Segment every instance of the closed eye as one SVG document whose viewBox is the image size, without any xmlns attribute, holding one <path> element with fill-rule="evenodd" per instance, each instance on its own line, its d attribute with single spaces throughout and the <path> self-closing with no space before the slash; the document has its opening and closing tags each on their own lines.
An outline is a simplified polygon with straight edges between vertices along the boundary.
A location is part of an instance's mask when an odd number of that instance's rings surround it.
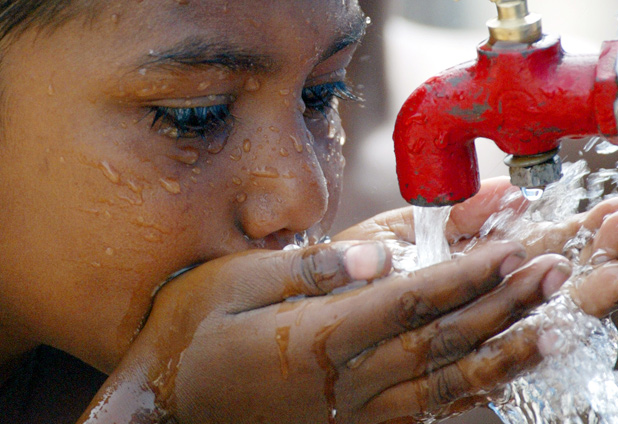
<svg viewBox="0 0 618 424">
<path fill-rule="evenodd" d="M 154 114 L 151 126 L 153 127 L 158 126 L 161 132 L 172 137 L 181 138 L 195 138 L 199 137 L 204 139 L 223 130 L 229 125 L 232 118 L 227 104 L 220 104 L 212 106 L 188 108 L 177 108 L 158 106 L 151 106 L 150 113 Z"/>
</svg>

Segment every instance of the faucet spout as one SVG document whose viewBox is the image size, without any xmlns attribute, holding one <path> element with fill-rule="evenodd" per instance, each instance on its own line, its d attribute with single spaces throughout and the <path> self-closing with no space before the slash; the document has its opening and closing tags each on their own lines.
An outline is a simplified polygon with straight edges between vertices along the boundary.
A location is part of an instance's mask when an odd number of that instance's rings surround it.
<svg viewBox="0 0 618 424">
<path fill-rule="evenodd" d="M 544 35 L 538 41 L 530 43 L 490 40 L 477 48 L 477 59 L 446 71 L 428 80 L 408 98 L 398 115 L 394 135 L 397 170 L 401 192 L 405 200 L 418 206 L 437 206 L 453 204 L 471 197 L 479 190 L 480 182 L 474 140 L 479 137 L 490 138 L 503 151 L 515 158 L 514 163 L 528 162 L 520 159 L 538 155 L 552 157 L 559 147 L 562 138 L 592 135 L 605 135 L 618 145 L 618 129 L 616 124 L 618 85 L 616 66 L 618 54 L 618 41 L 605 42 L 600 55 L 568 55 L 563 50 L 558 37 Z M 559 160 L 550 164 L 560 177 Z M 509 7 L 518 1 L 498 1 Z"/>
</svg>

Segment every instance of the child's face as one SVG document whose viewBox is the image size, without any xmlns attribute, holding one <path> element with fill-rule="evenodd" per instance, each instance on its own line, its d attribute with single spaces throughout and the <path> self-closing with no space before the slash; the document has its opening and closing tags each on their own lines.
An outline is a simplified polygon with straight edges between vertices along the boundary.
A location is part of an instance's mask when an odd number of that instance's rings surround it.
<svg viewBox="0 0 618 424">
<path fill-rule="evenodd" d="M 104 369 L 110 367 L 125 348 L 150 304 L 152 291 L 173 271 L 234 252 L 259 247 L 277 249 L 291 242 L 294 234 L 306 230 L 313 239 L 323 236 L 331 224 L 338 201 L 344 160 L 341 153 L 342 130 L 336 112 L 322 107 L 305 87 L 318 86 L 312 92 L 328 100 L 351 57 L 364 23 L 355 0 L 141 0 L 108 2 L 93 20 L 77 18 L 51 33 L 28 31 L 9 49 L 1 68 L 3 132 L 0 141 L 0 252 L 1 310 L 36 341 L 56 345 Z"/>
</svg>

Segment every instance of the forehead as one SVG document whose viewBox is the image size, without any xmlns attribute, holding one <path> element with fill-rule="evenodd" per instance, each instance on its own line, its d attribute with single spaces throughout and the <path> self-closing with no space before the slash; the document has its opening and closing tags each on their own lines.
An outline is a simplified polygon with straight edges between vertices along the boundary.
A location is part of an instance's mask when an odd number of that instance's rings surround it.
<svg viewBox="0 0 618 424">
<path fill-rule="evenodd" d="M 131 2 L 121 1 L 109 2 L 96 21 L 109 31 L 110 41 L 116 40 L 115 50 L 121 51 L 140 44 L 146 47 L 170 48 L 186 39 L 199 39 L 215 44 L 222 41 L 228 44 L 270 55 L 301 54 L 300 50 L 313 49 L 315 54 L 337 38 L 358 30 L 359 24 L 364 19 L 356 0 L 144 0 Z M 114 20 L 114 25 L 108 25 L 108 20 Z"/>
</svg>

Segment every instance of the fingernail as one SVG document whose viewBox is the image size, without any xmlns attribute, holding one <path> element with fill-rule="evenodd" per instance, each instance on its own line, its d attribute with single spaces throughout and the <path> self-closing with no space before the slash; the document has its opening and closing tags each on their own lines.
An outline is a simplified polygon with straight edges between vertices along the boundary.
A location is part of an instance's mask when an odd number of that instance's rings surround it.
<svg viewBox="0 0 618 424">
<path fill-rule="evenodd" d="M 614 258 L 615 258 L 615 255 L 611 255 L 610 252 L 609 252 L 604 249 L 599 249 L 594 253 L 590 259 L 590 263 L 593 265 L 599 265 L 608 262 Z"/>
<path fill-rule="evenodd" d="M 501 277 L 505 277 L 514 271 L 521 266 L 521 265 L 525 260 L 527 256 L 526 251 L 521 250 L 511 254 L 504 259 L 500 267 L 500 273 Z"/>
<path fill-rule="evenodd" d="M 572 271 L 572 267 L 570 263 L 566 261 L 561 261 L 552 267 L 552 269 L 547 273 L 543 279 L 542 284 L 543 293 L 545 298 L 549 298 L 561 288 L 564 283 L 571 275 Z"/>
<path fill-rule="evenodd" d="M 604 254 L 597 253 L 592 256 L 590 260 L 592 265 L 599 265 L 607 262 L 610 261 L 610 257 L 608 255 Z"/>
<path fill-rule="evenodd" d="M 370 280 L 381 276 L 386 273 L 387 256 L 384 244 L 372 242 L 355 245 L 347 249 L 344 256 L 344 264 L 347 272 L 350 277 L 355 280 Z"/>
</svg>

